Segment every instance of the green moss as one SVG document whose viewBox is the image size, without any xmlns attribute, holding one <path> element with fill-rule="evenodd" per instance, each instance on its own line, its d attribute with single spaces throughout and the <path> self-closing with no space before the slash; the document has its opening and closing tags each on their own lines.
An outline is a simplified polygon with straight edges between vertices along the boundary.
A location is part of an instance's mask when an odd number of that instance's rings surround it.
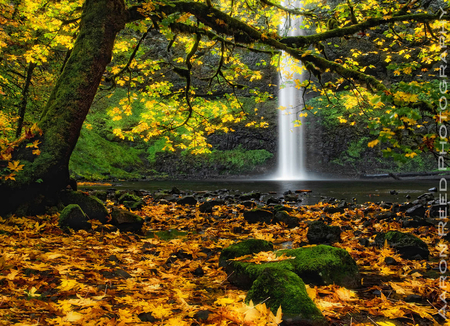
<svg viewBox="0 0 450 326">
<path fill-rule="evenodd" d="M 318 246 L 294 249 L 281 250 L 274 252 L 278 256 L 284 254 L 296 258 L 277 262 L 272 262 L 260 264 L 248 263 L 244 261 L 229 261 L 228 263 L 221 257 L 220 261 L 225 267 L 231 283 L 241 288 L 248 289 L 252 284 L 262 273 L 267 268 L 278 268 L 291 271 L 303 279 L 304 282 L 317 285 L 332 284 L 336 284 L 352 288 L 360 286 L 360 277 L 357 265 L 348 252 L 342 249 L 324 245 L 318 245 Z M 227 259 L 239 257 L 236 250 L 232 250 L 233 256 Z M 249 251 L 243 251 L 242 256 L 250 254 Z"/>
<path fill-rule="evenodd" d="M 232 245 L 222 250 L 219 260 L 219 266 L 223 267 L 227 264 L 226 262 L 227 260 L 264 251 L 273 251 L 273 244 L 269 242 L 264 240 L 254 239 L 249 239 Z"/>
<path fill-rule="evenodd" d="M 280 305 L 282 310 L 284 319 L 290 318 L 303 319 L 317 321 L 325 321 L 324 317 L 309 297 L 306 290 L 305 285 L 299 276 L 290 271 L 279 268 L 266 268 L 262 274 L 256 279 L 248 293 L 245 300 L 247 304 L 251 300 L 254 304 L 258 304 L 264 301 L 275 315 Z"/>
<path fill-rule="evenodd" d="M 281 250 L 276 252 L 277 256 L 284 254 L 288 256 L 296 257 L 296 259 L 290 261 L 294 268 L 295 273 L 301 277 L 306 282 L 320 285 L 323 284 L 336 284 L 345 286 L 350 288 L 354 288 L 360 285 L 360 277 L 357 265 L 356 263 L 346 250 L 325 245 L 317 245 L 317 246 L 302 248 Z"/>
</svg>

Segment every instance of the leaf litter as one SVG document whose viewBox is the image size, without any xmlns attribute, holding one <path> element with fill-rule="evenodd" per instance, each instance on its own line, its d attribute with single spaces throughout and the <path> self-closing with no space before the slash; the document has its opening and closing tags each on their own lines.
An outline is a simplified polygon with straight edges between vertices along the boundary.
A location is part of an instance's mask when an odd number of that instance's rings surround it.
<svg viewBox="0 0 450 326">
<path fill-rule="evenodd" d="M 226 274 L 218 265 L 220 250 L 242 239 L 254 238 L 272 241 L 279 249 L 288 245 L 293 248 L 306 245 L 307 222 L 324 218 L 323 208 L 328 204 L 295 207 L 290 214 L 299 218 L 300 226 L 290 230 L 284 225 L 249 224 L 243 219 L 244 205 L 216 205 L 211 213 L 201 213 L 197 206 L 182 206 L 171 203 L 160 204 L 147 197 L 145 206 L 135 213 L 146 219 L 144 234 L 153 234 L 149 237 L 129 233 L 94 231 L 63 232 L 57 227 L 59 214 L 19 217 L 0 218 L 0 325 L 256 325 L 278 325 L 282 319 L 282 307 L 274 314 L 263 304 L 244 303 L 246 292 L 228 284 Z M 438 256 L 445 244 L 433 226 L 402 230 L 399 223 L 382 221 L 363 227 L 362 218 L 387 210 L 373 204 L 366 204 L 363 208 L 345 209 L 345 213 L 327 214 L 331 225 L 339 225 L 343 230 L 340 243 L 333 244 L 348 251 L 357 263 L 363 278 L 363 288 L 351 290 L 335 285 L 307 287 L 308 294 L 332 325 L 439 325 L 444 320 L 437 313 L 444 306 L 440 297 L 445 291 L 450 292 L 450 286 L 439 284 Z M 386 245 L 382 248 L 362 246 L 358 241 L 362 236 L 373 240 L 377 232 L 385 232 L 389 230 L 400 230 L 414 233 L 428 244 L 432 259 L 428 261 L 404 260 Z M 272 253 L 265 252 L 246 258 L 256 263 L 288 259 L 292 257 L 275 257 Z M 157 236 L 159 231 L 177 230 L 182 236 L 166 240 Z M 418 295 L 421 302 L 408 302 L 404 299 L 409 295 Z M 387 256 L 394 258 L 399 264 L 387 265 L 384 260 Z M 109 209 L 115 204 L 107 202 Z"/>
</svg>

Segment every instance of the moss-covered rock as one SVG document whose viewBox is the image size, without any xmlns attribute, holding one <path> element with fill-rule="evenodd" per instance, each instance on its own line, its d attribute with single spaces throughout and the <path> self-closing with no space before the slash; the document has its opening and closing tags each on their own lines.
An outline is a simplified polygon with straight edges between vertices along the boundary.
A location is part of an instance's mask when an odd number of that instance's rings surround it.
<svg viewBox="0 0 450 326">
<path fill-rule="evenodd" d="M 254 239 L 249 239 L 232 245 L 222 250 L 219 260 L 219 266 L 223 267 L 227 265 L 227 260 L 248 255 L 257 253 L 263 251 L 273 251 L 273 244 L 269 242 L 264 240 Z"/>
<path fill-rule="evenodd" d="M 91 225 L 88 221 L 88 218 L 79 205 L 74 204 L 70 204 L 63 209 L 60 215 L 59 220 L 59 227 L 64 230 L 71 229 L 75 230 L 75 231 L 83 229 L 83 230 L 87 230 L 91 229 Z"/>
<path fill-rule="evenodd" d="M 101 200 L 100 200 L 94 196 L 90 196 L 84 192 L 78 191 L 70 191 L 64 192 L 61 196 L 61 200 L 65 206 L 72 204 L 80 205 L 79 206 L 86 215 L 87 215 L 89 219 L 94 219 L 99 221 L 102 223 L 106 223 L 108 219 L 108 212 Z"/>
<path fill-rule="evenodd" d="M 294 272 L 302 278 L 305 283 L 309 283 L 317 285 L 337 284 L 349 288 L 358 288 L 361 284 L 361 277 L 356 263 L 347 251 L 343 249 L 325 245 L 318 245 L 316 246 L 293 249 L 280 250 L 275 253 L 278 255 L 292 256 L 296 259 L 285 261 L 291 263 L 294 268 Z"/>
<path fill-rule="evenodd" d="M 427 244 L 423 241 L 417 237 L 413 235 L 408 233 L 404 233 L 397 231 L 390 231 L 386 233 L 381 233 L 376 236 L 375 240 L 375 244 L 381 247 L 384 245 L 385 241 L 387 241 L 388 245 L 392 247 L 400 254 L 402 258 L 407 259 L 428 259 L 429 255 L 429 250 Z"/>
<path fill-rule="evenodd" d="M 341 232 L 340 228 L 337 226 L 327 226 L 324 222 L 320 221 L 315 221 L 310 223 L 307 234 L 307 237 L 310 244 L 316 244 L 327 243 L 331 244 L 339 241 Z"/>
<path fill-rule="evenodd" d="M 333 247 L 324 245 L 317 245 L 319 246 L 282 250 L 274 252 L 278 256 L 283 254 L 296 258 L 275 262 L 269 262 L 260 264 L 250 263 L 243 261 L 230 261 L 225 265 L 225 269 L 228 275 L 228 280 L 233 284 L 244 289 L 249 289 L 253 283 L 261 274 L 267 268 L 278 268 L 291 271 L 301 277 L 305 283 L 317 285 L 336 284 L 350 288 L 355 288 L 361 285 L 361 278 L 356 263 L 348 253 L 343 249 Z"/>
<path fill-rule="evenodd" d="M 134 194 L 128 193 L 124 193 L 119 197 L 118 202 L 123 205 L 127 208 L 133 210 L 137 210 L 141 209 L 144 204 L 143 200 L 141 198 Z"/>
<path fill-rule="evenodd" d="M 142 228 L 144 222 L 143 218 L 137 215 L 125 210 L 114 208 L 111 215 L 112 219 L 112 224 L 118 227 L 122 231 L 127 232 L 125 231 L 134 232 L 140 232 Z"/>
<path fill-rule="evenodd" d="M 283 313 L 283 319 L 288 322 L 291 321 L 298 323 L 302 322 L 302 325 L 327 325 L 327 322 L 320 311 L 309 297 L 306 290 L 304 283 L 298 275 L 290 271 L 277 268 L 266 268 L 254 282 L 245 299 L 246 303 L 252 301 L 255 305 L 264 302 L 271 310 L 275 315 L 280 305 Z"/>
</svg>

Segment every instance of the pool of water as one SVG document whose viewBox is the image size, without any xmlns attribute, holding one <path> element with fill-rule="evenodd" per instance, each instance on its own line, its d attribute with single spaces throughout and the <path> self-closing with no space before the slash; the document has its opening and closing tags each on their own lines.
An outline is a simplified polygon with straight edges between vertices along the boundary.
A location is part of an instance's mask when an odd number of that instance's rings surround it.
<svg viewBox="0 0 450 326">
<path fill-rule="evenodd" d="M 393 203 L 406 201 L 406 195 L 410 195 L 412 200 L 416 199 L 419 195 L 429 191 L 427 190 L 436 186 L 439 190 L 439 178 L 433 179 L 396 180 L 390 179 L 368 180 L 314 180 L 302 181 L 268 180 L 243 179 L 239 180 L 234 179 L 214 180 L 180 180 L 125 182 L 119 182 L 115 183 L 111 186 L 99 186 L 79 187 L 82 189 L 104 189 L 113 188 L 119 190 L 123 189 L 136 190 L 146 190 L 152 192 L 169 189 L 176 187 L 181 190 L 187 192 L 204 191 L 212 191 L 222 189 L 227 189 L 231 192 L 239 192 L 243 193 L 254 192 L 261 192 L 267 198 L 271 196 L 276 197 L 282 196 L 287 191 L 293 191 L 303 189 L 312 190 L 303 199 L 302 204 L 314 204 L 320 201 L 322 196 L 333 197 L 337 199 L 343 199 L 350 201 L 355 197 L 358 203 L 384 201 Z M 393 195 L 390 193 L 393 189 L 399 194 Z"/>
</svg>

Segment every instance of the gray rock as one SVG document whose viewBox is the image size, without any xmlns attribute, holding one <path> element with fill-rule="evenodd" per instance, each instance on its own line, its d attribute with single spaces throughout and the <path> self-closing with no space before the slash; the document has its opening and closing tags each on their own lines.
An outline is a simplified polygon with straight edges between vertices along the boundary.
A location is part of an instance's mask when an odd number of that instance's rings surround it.
<svg viewBox="0 0 450 326">
<path fill-rule="evenodd" d="M 144 222 L 144 219 L 141 217 L 128 211 L 116 208 L 113 208 L 112 215 L 111 213 L 112 219 L 112 224 L 118 227 L 120 231 L 127 232 L 125 231 L 134 232 L 140 232 Z"/>
</svg>

